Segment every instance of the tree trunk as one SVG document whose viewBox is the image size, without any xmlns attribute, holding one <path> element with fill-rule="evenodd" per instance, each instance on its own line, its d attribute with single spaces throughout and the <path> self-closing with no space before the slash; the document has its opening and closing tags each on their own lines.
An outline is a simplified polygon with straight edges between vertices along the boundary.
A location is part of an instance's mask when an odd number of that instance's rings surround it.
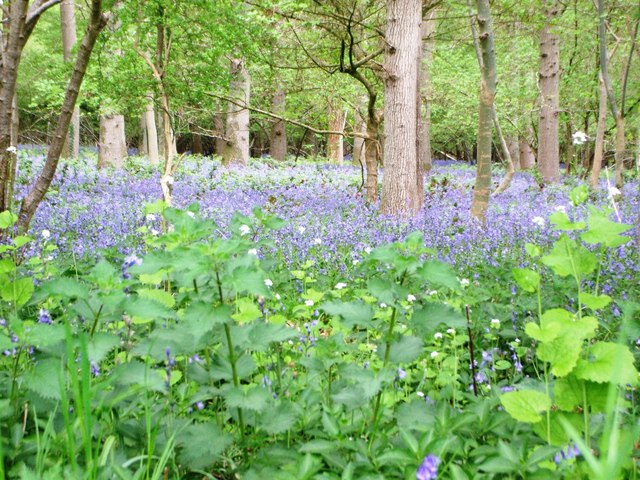
<svg viewBox="0 0 640 480">
<path fill-rule="evenodd" d="M 159 158 L 159 150 L 157 129 L 156 127 L 154 106 L 151 102 L 146 105 L 144 116 L 145 129 L 146 143 L 146 147 L 149 163 L 153 165 L 158 165 L 160 161 Z"/>
<path fill-rule="evenodd" d="M 515 170 L 521 170 L 520 159 L 520 148 L 519 143 L 517 137 L 509 137 L 507 141 L 508 147 L 513 164 Z"/>
<path fill-rule="evenodd" d="M 63 53 L 63 58 L 64 62 L 73 62 L 73 49 L 77 41 L 75 13 L 74 0 L 62 0 L 60 7 Z M 77 158 L 79 154 L 80 132 L 80 116 L 79 105 L 75 104 L 68 135 L 63 150 L 62 156 L 68 158 Z"/>
<path fill-rule="evenodd" d="M 148 142 L 146 129 L 145 112 L 143 112 L 140 118 L 140 136 L 138 144 L 138 155 L 142 156 L 148 154 L 147 146 Z"/>
<path fill-rule="evenodd" d="M 191 128 L 192 144 L 191 153 L 195 155 L 202 155 L 204 154 L 204 150 L 203 146 L 202 137 L 201 135 L 195 132 L 193 128 Z"/>
<path fill-rule="evenodd" d="M 270 142 L 269 150 L 271 158 L 275 160 L 281 161 L 285 160 L 287 153 L 287 145 L 286 125 L 282 120 L 274 119 L 271 126 L 269 144 Z M 285 92 L 282 88 L 278 88 L 273 95 L 271 104 L 272 106 L 272 112 L 281 116 L 285 113 Z"/>
<path fill-rule="evenodd" d="M 366 181 L 365 185 L 368 202 L 376 202 L 378 197 L 378 163 L 379 155 L 378 151 L 379 143 L 378 139 L 379 133 L 379 121 L 376 115 L 367 119 L 366 128 L 367 137 L 363 142 L 363 152 L 366 171 Z"/>
<path fill-rule="evenodd" d="M 604 140 L 606 128 L 607 104 L 607 91 L 601 73 L 599 76 L 599 105 L 594 152 L 594 156 L 591 175 L 591 185 L 593 189 L 598 189 L 599 179 L 601 170 L 604 151 Z"/>
<path fill-rule="evenodd" d="M 124 115 L 114 114 L 100 116 L 100 130 L 99 149 L 98 168 L 113 167 L 117 169 L 123 168 L 124 162 L 127 155 L 127 148 L 125 136 L 125 124 Z"/>
<path fill-rule="evenodd" d="M 493 123 L 494 101 L 496 89 L 496 68 L 495 49 L 489 0 L 477 0 L 477 20 L 479 28 L 479 37 L 482 56 L 482 70 L 480 90 L 479 115 L 477 147 L 477 166 L 476 179 L 471 208 L 471 215 L 482 223 L 486 223 L 486 215 L 491 188 L 492 127 Z"/>
<path fill-rule="evenodd" d="M 387 21 L 385 59 L 385 100 L 384 119 L 385 123 L 384 158 L 385 171 L 381 204 L 382 214 L 413 215 L 419 210 L 417 187 L 418 183 L 418 140 L 417 136 L 418 100 L 418 58 L 421 40 L 421 0 L 387 0 Z"/>
<path fill-rule="evenodd" d="M 225 120 L 222 113 L 218 113 L 213 116 L 213 121 L 214 129 L 216 133 L 215 142 L 214 148 L 217 155 L 222 156 L 223 154 L 226 143 L 224 138 L 225 136 Z"/>
<path fill-rule="evenodd" d="M 339 164 L 343 164 L 344 154 L 344 147 L 343 136 L 338 134 L 327 134 L 327 156 L 330 162 Z M 328 113 L 329 118 L 328 129 L 331 131 L 335 131 L 342 132 L 345 126 L 346 116 L 339 100 L 334 99 L 330 101 Z"/>
<path fill-rule="evenodd" d="M 238 106 L 229 102 L 227 117 L 226 144 L 222 155 L 223 157 L 223 166 L 237 165 L 246 166 L 249 160 L 249 127 L 250 117 L 249 110 Z M 250 78 L 245 66 L 245 59 L 232 59 L 230 66 L 231 81 L 229 87 L 229 96 L 245 106 L 249 105 L 250 91 Z"/>
<path fill-rule="evenodd" d="M 567 175 L 572 174 L 572 168 L 574 160 L 575 152 L 573 141 L 573 126 L 570 118 L 568 118 L 565 127 L 565 142 L 566 146 L 565 159 L 565 170 Z"/>
<path fill-rule="evenodd" d="M 420 64 L 421 85 L 420 92 L 422 107 L 422 133 L 420 157 L 424 172 L 428 174 L 431 170 L 432 166 L 431 137 L 431 115 L 432 85 L 431 70 L 433 58 L 433 53 L 435 41 L 434 36 L 436 24 L 436 9 L 432 7 L 423 20 L 421 31 L 422 41 L 422 58 Z"/>
<path fill-rule="evenodd" d="M 553 32 L 552 22 L 560 13 L 560 8 L 557 0 L 547 0 L 545 8 L 546 21 L 540 35 L 540 60 L 539 83 L 541 95 L 540 99 L 541 103 L 539 125 L 538 168 L 545 183 L 552 183 L 560 181 L 559 162 L 559 99 L 560 53 L 559 36 Z"/>
<path fill-rule="evenodd" d="M 364 137 L 359 137 L 355 136 L 353 141 L 352 164 L 357 167 L 365 168 L 365 164 L 363 152 L 364 152 Z M 366 135 L 366 123 L 360 111 L 357 108 L 354 113 L 355 121 L 355 131 L 364 135 Z"/>
<path fill-rule="evenodd" d="M 74 69 L 66 90 L 62 108 L 58 121 L 54 138 L 48 150 L 45 164 L 34 185 L 23 200 L 18 217 L 18 229 L 23 232 L 27 230 L 30 222 L 45 194 L 54 176 L 63 146 L 66 138 L 78 95 L 97 37 L 107 24 L 109 16 L 102 13 L 102 0 L 92 0 L 90 19 L 87 29 L 79 48 Z"/>
<path fill-rule="evenodd" d="M 521 138 L 519 142 L 519 148 L 520 168 L 523 170 L 528 170 L 534 168 L 536 163 L 535 156 L 534 152 L 526 138 Z"/>
<path fill-rule="evenodd" d="M 623 182 L 624 163 L 626 155 L 625 128 L 625 119 L 621 109 L 616 118 L 616 136 L 615 143 L 616 147 L 615 156 L 615 180 L 617 188 L 622 188 Z"/>
</svg>

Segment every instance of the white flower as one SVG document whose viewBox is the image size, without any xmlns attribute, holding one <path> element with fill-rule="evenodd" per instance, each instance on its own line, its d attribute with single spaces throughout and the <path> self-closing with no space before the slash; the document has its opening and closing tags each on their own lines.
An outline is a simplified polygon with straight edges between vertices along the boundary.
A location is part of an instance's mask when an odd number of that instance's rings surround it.
<svg viewBox="0 0 640 480">
<path fill-rule="evenodd" d="M 515 338 L 515 343 L 520 343 L 520 339 L 519 338 Z"/>
<path fill-rule="evenodd" d="M 386 303 L 381 303 L 379 304 L 380 308 L 387 308 L 387 307 Z"/>
<path fill-rule="evenodd" d="M 49 239 L 51 235 L 49 230 L 46 229 L 42 231 L 41 234 L 44 239 Z"/>
<path fill-rule="evenodd" d="M 191 211 L 187 211 L 186 214 L 188 216 L 192 218 L 194 218 L 195 217 L 195 213 Z"/>
<path fill-rule="evenodd" d="M 367 254 L 370 254 L 372 250 L 372 248 L 368 246 L 364 248 L 364 252 Z"/>
<path fill-rule="evenodd" d="M 10 153 L 15 154 L 17 153 L 17 149 L 16 146 L 10 146 L 5 150 Z"/>
<path fill-rule="evenodd" d="M 437 332 L 434 334 L 434 338 L 437 340 L 439 340 L 443 338 L 443 334 L 441 332 Z"/>
<path fill-rule="evenodd" d="M 306 300 L 305 303 L 306 306 L 310 306 L 309 307 L 314 305 L 314 301 L 309 299 L 310 300 Z"/>
<path fill-rule="evenodd" d="M 430 353 L 431 358 L 434 359 L 440 354 L 436 351 L 434 351 Z"/>
<path fill-rule="evenodd" d="M 257 250 L 254 248 L 248 250 L 248 254 L 252 255 L 257 256 Z"/>
<path fill-rule="evenodd" d="M 536 216 L 532 218 L 532 222 L 540 227 L 544 227 L 545 225 L 545 221 L 543 218 L 539 216 Z"/>
<path fill-rule="evenodd" d="M 431 296 L 434 296 L 438 294 L 437 290 L 432 290 L 427 293 Z"/>
<path fill-rule="evenodd" d="M 460 280 L 460 283 L 462 287 L 466 287 L 469 286 L 470 282 L 468 279 L 464 278 Z"/>
<path fill-rule="evenodd" d="M 584 132 L 580 131 L 576 131 L 572 136 L 574 145 L 580 145 L 584 143 L 588 140 L 588 137 Z"/>
<path fill-rule="evenodd" d="M 499 319 L 494 318 L 493 320 L 492 318 L 490 322 L 492 326 L 494 326 L 499 327 L 501 322 L 500 321 Z"/>
<path fill-rule="evenodd" d="M 353 260 L 352 261 L 352 265 L 354 265 L 354 266 L 359 264 L 360 263 L 359 260 L 355 259 Z"/>
<path fill-rule="evenodd" d="M 150 231 L 153 236 L 158 236 L 160 233 L 161 232 L 155 229 L 153 227 Z"/>
<path fill-rule="evenodd" d="M 299 233 L 302 234 L 306 231 L 304 230 L 306 230 L 304 226 L 299 226 L 298 229 Z"/>
<path fill-rule="evenodd" d="M 347 285 L 346 283 L 340 282 L 335 285 L 335 289 L 340 290 L 346 287 Z"/>
<path fill-rule="evenodd" d="M 280 294 L 276 294 L 275 297 L 277 300 L 280 300 L 281 298 Z"/>
<path fill-rule="evenodd" d="M 407 301 L 409 302 L 413 302 L 417 299 L 416 298 L 414 295 L 410 294 L 408 295 L 407 296 Z"/>
<path fill-rule="evenodd" d="M 322 244 L 322 240 L 319 238 L 315 238 L 313 241 L 314 246 L 315 245 L 319 245 Z"/>
<path fill-rule="evenodd" d="M 416 395 L 420 397 L 424 397 L 425 395 L 422 391 L 418 391 L 417 390 Z"/>
<path fill-rule="evenodd" d="M 553 208 L 555 209 L 553 210 L 558 211 L 564 213 L 566 213 L 566 207 L 563 205 L 559 205 Z"/>
<path fill-rule="evenodd" d="M 273 286 L 273 284 L 272 280 L 267 278 L 267 279 L 264 280 L 264 284 L 269 287 Z"/>
<path fill-rule="evenodd" d="M 248 225 L 244 224 L 240 226 L 239 231 L 241 236 L 247 235 L 250 231 L 250 227 Z"/>
<path fill-rule="evenodd" d="M 613 186 L 610 186 L 608 190 L 610 196 L 612 197 L 619 196 L 621 195 L 621 191 L 617 188 Z"/>
<path fill-rule="evenodd" d="M 456 330 L 452 328 L 448 328 L 450 329 L 447 329 L 447 333 L 451 335 L 455 335 L 456 334 Z"/>
<path fill-rule="evenodd" d="M 153 222 L 157 220 L 156 219 L 157 217 L 153 214 L 148 214 L 145 216 L 145 220 L 149 222 Z"/>
</svg>

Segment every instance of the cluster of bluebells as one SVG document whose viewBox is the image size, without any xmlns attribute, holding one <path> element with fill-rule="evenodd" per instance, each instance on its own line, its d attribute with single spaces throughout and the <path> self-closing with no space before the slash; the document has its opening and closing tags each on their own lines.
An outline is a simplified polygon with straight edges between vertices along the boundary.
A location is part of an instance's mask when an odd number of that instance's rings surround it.
<svg viewBox="0 0 640 480">
<path fill-rule="evenodd" d="M 134 254 L 126 256 L 122 265 L 122 275 L 123 279 L 130 279 L 131 275 L 129 274 L 128 269 L 135 265 L 142 265 L 142 260 Z"/>
<path fill-rule="evenodd" d="M 554 457 L 554 462 L 559 465 L 568 460 L 577 458 L 581 453 L 575 443 L 570 443 L 565 449 L 561 449 Z"/>
<path fill-rule="evenodd" d="M 166 367 L 165 365 L 166 375 L 165 386 L 168 391 L 170 389 L 171 381 L 171 376 L 173 368 L 175 365 L 175 358 L 171 354 L 171 348 L 167 346 L 165 350 L 166 362 Z"/>
<path fill-rule="evenodd" d="M 436 480 L 438 473 L 438 467 L 440 460 L 436 455 L 430 454 L 425 457 L 420 465 L 417 470 L 416 475 L 416 480 Z"/>
<path fill-rule="evenodd" d="M 312 329 L 318 326 L 318 320 L 313 320 L 310 322 L 305 322 L 303 326 L 305 330 L 305 334 L 300 336 L 299 339 L 301 343 L 300 348 L 299 346 L 300 351 L 307 348 L 316 346 L 317 338 L 314 334 Z M 318 315 L 317 309 L 313 315 Z"/>
<path fill-rule="evenodd" d="M 6 320 L 4 318 L 0 318 L 0 328 L 7 328 L 9 336 L 10 336 L 12 344 L 17 344 L 19 341 L 19 337 L 8 328 Z M 3 355 L 7 357 L 15 357 L 18 351 L 16 347 L 11 348 L 3 350 Z"/>
</svg>

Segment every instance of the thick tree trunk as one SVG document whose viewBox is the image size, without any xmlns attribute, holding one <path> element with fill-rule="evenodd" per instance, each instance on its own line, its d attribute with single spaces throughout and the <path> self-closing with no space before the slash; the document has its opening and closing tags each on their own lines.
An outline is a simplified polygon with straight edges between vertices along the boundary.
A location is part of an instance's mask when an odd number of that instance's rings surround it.
<svg viewBox="0 0 640 480">
<path fill-rule="evenodd" d="M 222 162 L 224 166 L 236 165 L 247 166 L 249 159 L 249 128 L 250 116 L 248 108 L 239 107 L 233 103 L 229 102 L 227 117 L 226 144 L 222 154 L 223 158 Z M 249 74 L 246 68 L 244 59 L 232 59 L 230 66 L 231 79 L 229 89 L 229 96 L 238 103 L 248 106 L 250 97 L 250 79 Z"/>
<path fill-rule="evenodd" d="M 79 48 L 74 69 L 66 90 L 62 108 L 58 121 L 54 138 L 48 150 L 45 164 L 34 185 L 23 200 L 18 217 L 18 229 L 23 232 L 27 230 L 30 222 L 45 194 L 54 176 L 63 146 L 66 138 L 78 95 L 97 37 L 107 24 L 109 16 L 102 13 L 102 0 L 92 0 L 91 7 L 90 21 Z"/>
<path fill-rule="evenodd" d="M 98 168 L 113 167 L 117 169 L 123 168 L 125 159 L 127 155 L 127 148 L 125 136 L 125 124 L 124 115 L 114 114 L 100 116 L 100 128 L 99 149 Z"/>
<path fill-rule="evenodd" d="M 368 202 L 376 202 L 378 197 L 378 163 L 379 155 L 378 150 L 379 144 L 378 140 L 379 132 L 379 121 L 375 113 L 373 118 L 369 117 L 366 124 L 366 131 L 367 137 L 364 141 L 363 146 L 363 152 L 366 171 L 366 181 L 365 185 L 367 198 Z"/>
<path fill-rule="evenodd" d="M 517 137 L 508 137 L 507 141 L 508 147 L 509 152 L 514 166 L 514 170 L 521 170 L 520 159 L 520 146 Z"/>
<path fill-rule="evenodd" d="M 496 70 L 495 49 L 489 0 L 477 0 L 477 20 L 479 28 L 479 37 L 482 56 L 482 70 L 480 90 L 479 117 L 477 147 L 477 166 L 476 179 L 471 208 L 471 215 L 484 224 L 486 220 L 486 215 L 491 188 L 492 128 L 493 124 L 494 102 L 496 87 Z"/>
<path fill-rule="evenodd" d="M 436 24 L 436 8 L 431 8 L 423 20 L 421 31 L 422 41 L 422 57 L 420 65 L 421 85 L 420 92 L 422 108 L 422 130 L 420 155 L 422 167 L 425 173 L 430 173 L 432 166 L 431 135 L 431 114 L 432 86 L 431 69 L 433 61 L 433 52 L 435 43 L 434 36 Z"/>
<path fill-rule="evenodd" d="M 536 163 L 535 154 L 529 142 L 526 138 L 521 138 L 519 142 L 519 148 L 520 168 L 523 170 L 528 170 L 534 168 Z"/>
<path fill-rule="evenodd" d="M 414 215 L 419 209 L 417 188 L 418 184 L 418 143 L 417 132 L 418 104 L 418 58 L 421 40 L 421 0 L 387 0 L 387 21 L 385 59 L 385 100 L 384 119 L 385 123 L 384 160 L 385 167 L 381 205 L 382 214 L 407 215 Z"/>
<path fill-rule="evenodd" d="M 617 188 L 621 188 L 623 184 L 623 179 L 624 163 L 626 156 L 625 127 L 625 119 L 620 109 L 618 116 L 616 118 L 616 134 L 615 143 L 616 147 L 615 156 L 615 180 Z"/>
<path fill-rule="evenodd" d="M 271 126 L 269 144 L 270 142 L 269 150 L 271 158 L 275 160 L 282 161 L 286 159 L 288 145 L 286 131 L 286 125 L 282 120 L 274 119 Z M 278 88 L 273 94 L 271 104 L 272 112 L 281 116 L 285 113 L 285 92 L 282 88 Z"/>
<path fill-rule="evenodd" d="M 364 150 L 364 137 L 359 137 L 355 136 L 353 140 L 353 144 L 352 163 L 355 166 L 365 168 L 365 164 L 363 152 Z M 366 124 L 364 119 L 357 109 L 355 112 L 355 131 L 362 134 L 366 134 Z"/>
<path fill-rule="evenodd" d="M 538 168 L 545 183 L 551 183 L 560 181 L 559 162 L 559 100 L 560 54 L 559 36 L 553 31 L 552 22 L 560 13 L 560 8 L 557 0 L 547 0 L 545 7 L 546 22 L 540 34 L 540 61 L 539 82 L 541 95 L 540 102 L 538 161 Z"/>
<path fill-rule="evenodd" d="M 218 113 L 213 116 L 213 121 L 214 129 L 216 133 L 215 142 L 214 148 L 217 155 L 222 156 L 226 143 L 224 138 L 225 136 L 225 120 L 222 114 Z"/>
<path fill-rule="evenodd" d="M 204 153 L 204 149 L 201 135 L 195 132 L 193 128 L 191 128 L 192 145 L 191 152 L 192 154 L 197 155 L 203 155 Z"/>
<path fill-rule="evenodd" d="M 344 147 L 343 136 L 338 134 L 327 134 L 327 156 L 330 162 L 339 164 L 343 164 L 344 154 Z M 345 126 L 346 116 L 339 100 L 332 99 L 329 104 L 328 116 L 329 116 L 328 130 L 342 132 Z"/>
<path fill-rule="evenodd" d="M 607 104 L 607 94 L 605 85 L 601 73 L 599 76 L 599 104 L 598 117 L 594 150 L 594 155 L 591 176 L 591 185 L 593 189 L 597 189 L 599 185 L 599 179 L 601 171 L 604 149 L 604 140 L 606 128 Z"/>
<path fill-rule="evenodd" d="M 77 41 L 74 0 L 62 0 L 60 7 L 63 53 L 63 58 L 65 62 L 73 62 L 73 49 Z M 79 154 L 80 134 L 80 112 L 79 107 L 76 103 L 73 113 L 66 142 L 63 151 L 62 156 L 68 158 L 77 158 Z"/>
<path fill-rule="evenodd" d="M 155 119 L 154 103 L 148 103 L 145 109 L 144 116 L 146 147 L 149 163 L 153 165 L 159 165 L 159 150 L 158 137 Z"/>
</svg>

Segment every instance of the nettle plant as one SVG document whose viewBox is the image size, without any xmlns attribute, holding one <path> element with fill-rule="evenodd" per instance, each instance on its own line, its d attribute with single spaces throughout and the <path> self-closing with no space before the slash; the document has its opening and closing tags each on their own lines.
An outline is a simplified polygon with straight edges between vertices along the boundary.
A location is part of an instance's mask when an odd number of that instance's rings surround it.
<svg viewBox="0 0 640 480">
<path fill-rule="evenodd" d="M 631 455 L 639 429 L 624 398 L 625 390 L 638 384 L 638 375 L 633 354 L 625 343 L 624 327 L 617 343 L 598 338 L 613 336 L 615 325 L 603 320 L 603 309 L 612 303 L 613 298 L 599 292 L 599 280 L 606 254 L 631 240 L 622 234 L 633 227 L 609 220 L 611 211 L 589 206 L 586 221 L 571 220 L 566 213 L 559 211 L 551 215 L 550 220 L 558 231 L 563 232 L 546 255 L 535 245 L 527 244 L 525 248 L 534 261 L 549 268 L 555 276 L 555 286 L 576 298 L 572 308 L 549 308 L 542 304 L 542 289 L 541 274 L 533 269 L 517 268 L 512 272 L 520 288 L 538 297 L 538 321 L 527 322 L 525 330 L 533 342 L 539 368 L 539 381 L 523 382 L 516 390 L 500 395 L 503 406 L 515 419 L 532 425 L 535 432 L 550 445 L 565 446 L 570 442 L 568 458 L 580 453 L 586 460 L 588 467 L 580 466 L 590 478 L 618 478 L 624 469 L 627 473 L 637 470 Z M 586 186 L 572 190 L 570 197 L 576 207 L 587 199 Z"/>
</svg>

